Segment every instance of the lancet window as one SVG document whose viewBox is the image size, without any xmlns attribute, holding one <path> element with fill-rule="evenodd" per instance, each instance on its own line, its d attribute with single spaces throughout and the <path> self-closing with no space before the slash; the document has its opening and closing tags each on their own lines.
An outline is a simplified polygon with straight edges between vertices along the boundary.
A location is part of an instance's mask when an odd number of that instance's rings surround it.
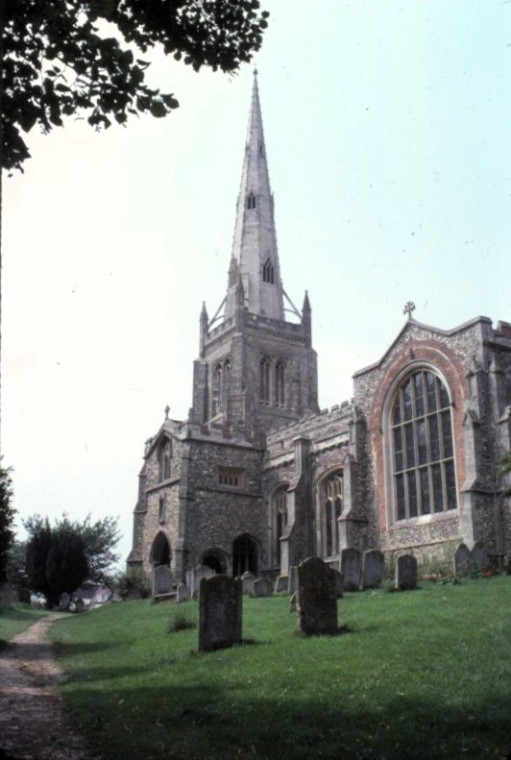
<svg viewBox="0 0 511 760">
<path fill-rule="evenodd" d="M 273 263 L 271 261 L 268 257 L 263 265 L 263 282 L 274 284 L 275 274 Z"/>
</svg>

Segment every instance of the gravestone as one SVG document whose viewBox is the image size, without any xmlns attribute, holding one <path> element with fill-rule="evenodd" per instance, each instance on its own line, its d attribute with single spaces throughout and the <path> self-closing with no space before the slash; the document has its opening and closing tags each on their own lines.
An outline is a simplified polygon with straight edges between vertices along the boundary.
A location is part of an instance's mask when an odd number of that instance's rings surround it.
<svg viewBox="0 0 511 760">
<path fill-rule="evenodd" d="M 254 597 L 264 597 L 271 596 L 273 592 L 273 582 L 269 578 L 263 577 L 257 579 L 253 582 L 251 595 Z"/>
<path fill-rule="evenodd" d="M 201 564 L 197 564 L 192 570 L 188 571 L 186 575 L 187 585 L 193 598 L 196 598 L 200 582 L 203 577 L 208 578 L 213 576 L 215 572 L 211 567 Z"/>
<path fill-rule="evenodd" d="M 297 566 L 291 566 L 290 569 L 289 576 L 288 589 L 288 593 L 292 595 L 296 591 L 297 585 Z"/>
<path fill-rule="evenodd" d="M 171 571 L 169 565 L 158 565 L 153 568 L 152 589 L 152 597 L 173 593 L 173 580 Z"/>
<path fill-rule="evenodd" d="M 370 550 L 363 553 L 363 561 L 362 586 L 365 589 L 378 587 L 381 583 L 383 579 L 384 567 L 384 556 L 379 550 Z"/>
<path fill-rule="evenodd" d="M 217 649 L 230 647 L 236 643 L 240 643 L 242 639 L 242 586 L 241 579 L 218 574 L 208 578 L 202 578 L 199 587 L 199 610 L 198 651 L 212 651 Z"/>
<path fill-rule="evenodd" d="M 250 595 L 252 593 L 253 585 L 256 578 L 251 572 L 247 571 L 241 576 L 242 588 L 242 593 Z"/>
<path fill-rule="evenodd" d="M 188 586 L 183 583 L 179 583 L 176 589 L 176 603 L 180 603 L 188 600 L 190 596 Z"/>
<path fill-rule="evenodd" d="M 347 548 L 342 550 L 341 555 L 341 562 L 340 569 L 343 576 L 343 580 L 344 590 L 349 591 L 356 591 L 360 589 L 362 577 L 362 555 L 356 548 Z"/>
<path fill-rule="evenodd" d="M 319 558 L 313 557 L 301 563 L 298 567 L 298 583 L 297 596 L 298 626 L 301 631 L 307 635 L 330 635 L 338 633 L 337 606 L 337 593 L 335 571 Z"/>
<path fill-rule="evenodd" d="M 289 577 L 286 575 L 282 575 L 277 578 L 275 582 L 274 593 L 284 592 L 288 592 L 289 586 Z"/>
<path fill-rule="evenodd" d="M 411 555 L 404 555 L 397 558 L 395 580 L 395 588 L 401 590 L 406 590 L 415 589 L 417 584 L 417 559 Z"/>
<path fill-rule="evenodd" d="M 336 588 L 336 592 L 337 598 L 342 598 L 343 594 L 344 583 L 344 579 L 342 573 L 338 570 L 334 568 L 331 568 L 335 578 Z"/>
<path fill-rule="evenodd" d="M 473 568 L 479 571 L 483 571 L 488 570 L 490 566 L 490 562 L 488 554 L 486 549 L 481 542 L 476 542 L 473 548 L 471 553 L 472 557 Z"/>
<path fill-rule="evenodd" d="M 289 611 L 292 612 L 296 612 L 298 607 L 297 594 L 296 590 L 290 597 L 289 600 Z"/>
<path fill-rule="evenodd" d="M 466 545 L 462 543 L 457 549 L 454 556 L 454 571 L 456 575 L 462 575 L 471 571 L 472 569 L 472 554 Z"/>
<path fill-rule="evenodd" d="M 59 610 L 63 611 L 67 611 L 68 610 L 71 599 L 70 595 L 66 592 L 64 592 L 60 595 L 59 600 L 59 604 L 58 606 Z"/>
</svg>

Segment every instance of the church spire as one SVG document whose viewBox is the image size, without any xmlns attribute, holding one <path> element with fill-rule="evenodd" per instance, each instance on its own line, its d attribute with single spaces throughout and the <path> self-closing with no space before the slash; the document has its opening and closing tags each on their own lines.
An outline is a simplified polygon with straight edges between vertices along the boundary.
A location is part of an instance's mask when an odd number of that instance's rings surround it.
<svg viewBox="0 0 511 760">
<path fill-rule="evenodd" d="M 284 320 L 283 292 L 280 274 L 273 208 L 273 197 L 271 192 L 265 146 L 256 70 L 254 76 L 252 97 L 240 188 L 238 196 L 232 255 L 237 262 L 242 279 L 245 295 L 245 303 L 249 312 L 266 316 L 273 319 Z M 228 310 L 233 300 L 227 297 Z"/>
</svg>

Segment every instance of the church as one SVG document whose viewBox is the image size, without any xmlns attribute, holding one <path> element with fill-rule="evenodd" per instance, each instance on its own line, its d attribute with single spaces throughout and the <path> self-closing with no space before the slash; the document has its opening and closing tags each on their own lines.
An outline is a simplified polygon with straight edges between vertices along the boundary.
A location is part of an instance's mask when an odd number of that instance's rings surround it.
<svg viewBox="0 0 511 760">
<path fill-rule="evenodd" d="M 317 356 L 312 344 L 312 313 L 307 291 L 298 309 L 285 292 L 280 268 L 274 214 L 257 81 L 255 74 L 231 255 L 225 298 L 211 318 L 204 304 L 200 316 L 199 355 L 194 364 L 192 403 L 187 420 L 170 419 L 168 413 L 156 434 L 146 442 L 134 515 L 133 544 L 127 563 L 149 574 L 156 565 L 168 565 L 176 582 L 184 582 L 188 571 L 200 564 L 237 577 L 246 571 L 275 578 L 288 575 L 290 568 L 312 555 L 337 564 L 344 548 L 378 549 L 386 555 L 413 554 L 420 561 L 452 556 L 460 545 L 482 545 L 495 560 L 511 554 L 511 505 L 498 474 L 500 456 L 511 446 L 511 324 L 481 316 L 447 331 L 420 323 L 413 318 L 413 304 L 407 304 L 407 321 L 389 348 L 375 363 L 354 373 L 353 398 L 326 411 L 318 408 Z"/>
</svg>

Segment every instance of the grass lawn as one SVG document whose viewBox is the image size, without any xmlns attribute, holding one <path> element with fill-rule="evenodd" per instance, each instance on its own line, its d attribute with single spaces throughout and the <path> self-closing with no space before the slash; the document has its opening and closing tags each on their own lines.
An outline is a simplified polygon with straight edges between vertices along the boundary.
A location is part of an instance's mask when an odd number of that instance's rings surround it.
<svg viewBox="0 0 511 760">
<path fill-rule="evenodd" d="M 39 618 L 48 614 L 45 610 L 32 608 L 28 605 L 19 603 L 15 603 L 6 607 L 0 607 L 0 641 L 8 641 L 14 636 L 28 627 Z"/>
<path fill-rule="evenodd" d="M 153 605 L 148 601 L 120 603 L 55 623 L 52 632 L 57 653 L 71 679 L 61 687 L 64 699 L 81 730 L 106 760 L 161 760 L 316 760 L 377 760 L 457 758 L 506 760 L 511 747 L 511 577 L 495 577 L 456 585 L 424 584 L 418 591 L 392 594 L 376 591 L 351 594 L 339 601 L 339 622 L 348 631 L 336 637 L 304 638 L 294 634 L 296 615 L 290 612 L 288 597 L 244 599 L 243 634 L 247 644 L 207 654 L 196 654 L 197 629 L 174 630 L 176 616 L 196 622 L 197 604 Z"/>
</svg>

